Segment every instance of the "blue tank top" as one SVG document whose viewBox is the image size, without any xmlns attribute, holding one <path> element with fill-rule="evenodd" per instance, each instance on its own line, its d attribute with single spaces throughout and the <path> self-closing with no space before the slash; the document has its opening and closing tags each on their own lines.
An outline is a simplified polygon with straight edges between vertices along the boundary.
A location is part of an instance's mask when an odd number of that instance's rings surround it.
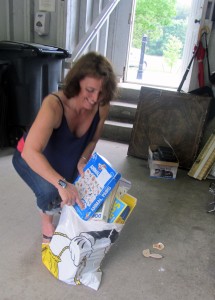
<svg viewBox="0 0 215 300">
<path fill-rule="evenodd" d="M 74 135 L 70 130 L 63 112 L 62 122 L 59 128 L 53 130 L 53 132 L 47 145 L 43 152 L 43 153 L 53 168 L 63 177 L 69 182 L 73 182 L 76 177 L 78 173 L 77 168 L 77 164 L 84 150 L 89 143 L 92 139 L 95 133 L 98 124 L 100 120 L 99 108 L 88 130 L 83 136 L 79 138 Z M 53 94 L 58 98 L 63 108 L 62 101 L 57 95 Z"/>
</svg>

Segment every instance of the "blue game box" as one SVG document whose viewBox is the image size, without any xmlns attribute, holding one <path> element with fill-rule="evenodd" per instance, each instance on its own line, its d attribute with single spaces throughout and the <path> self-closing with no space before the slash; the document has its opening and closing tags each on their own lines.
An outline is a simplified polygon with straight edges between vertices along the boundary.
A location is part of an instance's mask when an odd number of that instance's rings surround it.
<svg viewBox="0 0 215 300">
<path fill-rule="evenodd" d="M 121 177 L 121 174 L 115 170 L 107 160 L 96 152 L 94 152 L 84 169 L 84 177 L 78 176 L 74 182 L 74 186 L 75 185 L 79 193 L 81 200 L 84 205 L 84 209 L 82 209 L 75 203 L 74 207 L 78 214 L 83 220 L 87 220 L 92 217 L 108 196 L 114 188 L 117 183 Z"/>
</svg>

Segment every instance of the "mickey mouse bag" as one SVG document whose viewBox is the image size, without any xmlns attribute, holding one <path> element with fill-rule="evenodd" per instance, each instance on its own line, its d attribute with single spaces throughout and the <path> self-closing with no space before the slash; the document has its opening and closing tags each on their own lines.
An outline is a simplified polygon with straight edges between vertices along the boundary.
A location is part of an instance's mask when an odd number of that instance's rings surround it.
<svg viewBox="0 0 215 300">
<path fill-rule="evenodd" d="M 123 224 L 113 223 L 109 223 L 102 221 L 92 220 L 86 221 L 80 218 L 74 208 L 74 207 L 65 205 L 63 208 L 58 225 L 51 241 L 49 244 L 42 244 L 42 262 L 51 273 L 58 279 L 68 284 L 75 285 L 82 284 L 96 290 L 98 290 L 101 281 L 102 273 L 100 267 L 102 261 L 105 255 L 116 240 L 123 227 Z"/>
<path fill-rule="evenodd" d="M 84 209 L 80 209 L 79 205 L 69 206 L 65 205 L 62 210 L 58 225 L 50 243 L 42 245 L 42 260 L 44 264 L 53 275 L 60 280 L 73 285 L 82 284 L 97 290 L 100 284 L 102 274 L 100 268 L 101 263 L 105 255 L 116 240 L 127 218 L 130 214 L 136 204 L 136 199 L 128 194 L 124 194 L 128 188 L 125 189 L 126 181 L 121 179 L 121 175 L 110 165 L 110 163 L 97 153 L 95 152 L 84 168 L 84 177 L 78 176 L 74 183 L 79 192 L 81 200 L 84 205 Z M 117 185 L 119 184 L 117 195 L 118 199 L 114 197 L 114 202 L 107 222 L 103 220 L 98 220 L 93 217 L 100 207 L 106 202 L 108 197 Z"/>
</svg>

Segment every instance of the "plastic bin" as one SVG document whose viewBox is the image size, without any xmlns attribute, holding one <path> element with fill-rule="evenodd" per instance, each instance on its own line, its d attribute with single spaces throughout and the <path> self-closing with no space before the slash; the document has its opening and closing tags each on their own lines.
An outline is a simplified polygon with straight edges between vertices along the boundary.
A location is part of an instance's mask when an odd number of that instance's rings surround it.
<svg viewBox="0 0 215 300">
<path fill-rule="evenodd" d="M 8 83 L 8 79 L 7 77 L 10 64 L 10 62 L 2 60 L 0 60 L 0 148 L 2 148 L 9 145 L 8 139 L 8 102 L 7 93 L 8 87 L 7 89 Z"/>
<path fill-rule="evenodd" d="M 61 72 L 62 60 L 70 56 L 69 52 L 63 49 L 51 46 L 32 43 L 27 43 L 8 41 L 0 41 L 0 60 L 10 61 L 9 83 L 10 87 L 8 92 L 9 110 L 10 114 L 9 118 L 9 122 L 11 125 L 18 126 L 27 127 L 31 125 L 41 105 L 43 98 L 51 92 L 58 90 L 58 87 L 61 76 Z"/>
</svg>

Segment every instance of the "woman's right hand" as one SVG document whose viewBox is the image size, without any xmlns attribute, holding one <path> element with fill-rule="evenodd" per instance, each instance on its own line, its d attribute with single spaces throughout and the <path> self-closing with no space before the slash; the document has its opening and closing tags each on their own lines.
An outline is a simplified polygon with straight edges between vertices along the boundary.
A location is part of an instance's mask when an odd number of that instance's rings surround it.
<svg viewBox="0 0 215 300">
<path fill-rule="evenodd" d="M 82 203 L 78 193 L 78 191 L 74 185 L 68 182 L 66 188 L 60 187 L 58 189 L 59 194 L 62 200 L 61 206 L 65 205 L 66 204 L 70 206 L 75 204 L 76 202 L 82 210 L 84 207 L 83 203 Z"/>
</svg>

